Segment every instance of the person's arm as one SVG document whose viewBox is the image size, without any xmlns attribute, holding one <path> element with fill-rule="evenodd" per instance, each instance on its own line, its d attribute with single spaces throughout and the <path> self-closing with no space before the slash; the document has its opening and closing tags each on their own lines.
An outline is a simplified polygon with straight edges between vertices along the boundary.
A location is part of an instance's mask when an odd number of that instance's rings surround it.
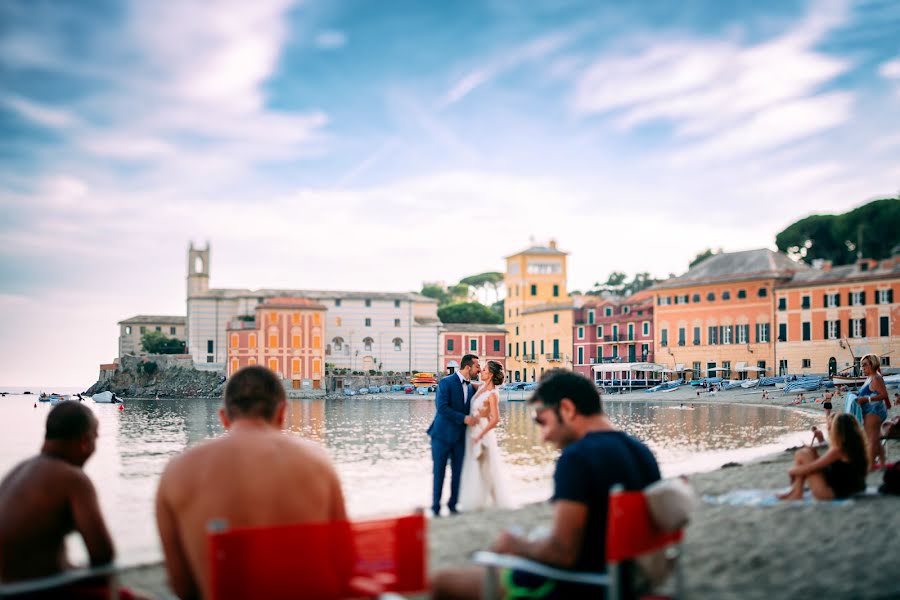
<svg viewBox="0 0 900 600">
<path fill-rule="evenodd" d="M 183 600 L 188 600 L 200 597 L 199 589 L 190 567 L 179 533 L 177 520 L 173 509 L 167 496 L 168 480 L 166 471 L 161 477 L 156 499 L 156 518 L 170 587 L 177 597 Z"/>
<path fill-rule="evenodd" d="M 517 555 L 546 564 L 568 569 L 575 565 L 581 548 L 588 515 L 588 505 L 568 500 L 557 500 L 554 504 L 553 527 L 549 537 L 531 541 L 506 531 L 502 533 L 493 546 L 495 552 Z"/>
<path fill-rule="evenodd" d="M 489 414 L 489 418 L 488 422 L 478 436 L 474 440 L 477 444 L 487 433 L 498 425 L 500 420 L 497 394 L 491 393 L 488 399 Z"/>
<path fill-rule="evenodd" d="M 474 423 L 475 419 L 460 411 L 452 409 L 449 405 L 450 382 L 446 378 L 439 381 L 436 397 L 437 412 L 442 417 L 460 425 L 464 424 L 469 425 Z"/>
<path fill-rule="evenodd" d="M 76 530 L 81 534 L 90 558 L 91 567 L 109 564 L 113 561 L 115 553 L 113 543 L 107 528 L 100 509 L 95 489 L 87 475 L 79 471 L 76 476 L 70 497 L 71 509 Z"/>
<path fill-rule="evenodd" d="M 821 470 L 840 459 L 841 451 L 832 446 L 824 455 L 809 463 L 791 468 L 788 472 L 788 476 L 795 477 L 799 476 L 803 477 Z"/>
</svg>

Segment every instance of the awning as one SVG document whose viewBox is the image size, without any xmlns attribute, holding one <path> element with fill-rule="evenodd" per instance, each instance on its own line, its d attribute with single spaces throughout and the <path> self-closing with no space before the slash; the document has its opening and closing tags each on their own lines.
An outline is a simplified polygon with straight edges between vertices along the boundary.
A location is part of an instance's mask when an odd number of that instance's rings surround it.
<svg viewBox="0 0 900 600">
<path fill-rule="evenodd" d="M 771 370 L 771 368 L 767 367 L 748 366 L 743 370 L 747 371 L 762 372 Z"/>
<path fill-rule="evenodd" d="M 735 367 L 732 371 L 739 372 L 744 372 L 749 369 L 747 369 L 747 362 L 737 362 Z"/>
<path fill-rule="evenodd" d="M 675 367 L 674 372 L 682 372 L 686 370 L 684 364 L 682 363 L 678 363 Z"/>
<path fill-rule="evenodd" d="M 727 369 L 722 367 L 714 367 L 716 368 L 707 369 L 707 372 L 721 372 L 728 371 L 731 369 Z"/>
<path fill-rule="evenodd" d="M 637 371 L 661 372 L 665 369 L 664 365 L 654 363 L 642 362 L 634 363 L 602 363 L 592 365 L 592 371 L 597 372 Z"/>
</svg>

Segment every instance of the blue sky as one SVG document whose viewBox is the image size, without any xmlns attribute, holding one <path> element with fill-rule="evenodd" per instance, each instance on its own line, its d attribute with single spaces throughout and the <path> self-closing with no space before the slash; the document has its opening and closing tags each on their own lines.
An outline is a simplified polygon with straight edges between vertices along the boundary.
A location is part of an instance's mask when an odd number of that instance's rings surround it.
<svg viewBox="0 0 900 600">
<path fill-rule="evenodd" d="M 900 184 L 900 7 L 894 2 L 543 2 L 203 1 L 83 2 L 6 1 L 0 4 L 0 272 L 1 384 L 90 384 L 98 365 L 116 355 L 116 321 L 139 313 L 184 314 L 185 251 L 189 240 L 211 240 L 213 286 L 417 290 L 423 279 L 453 281 L 471 273 L 502 268 L 502 256 L 552 236 L 570 253 L 570 287 L 584 289 L 613 270 L 681 273 L 694 254 L 708 246 L 737 250 L 770 245 L 781 228 L 812 212 L 842 212 L 873 198 L 897 195 Z"/>
</svg>

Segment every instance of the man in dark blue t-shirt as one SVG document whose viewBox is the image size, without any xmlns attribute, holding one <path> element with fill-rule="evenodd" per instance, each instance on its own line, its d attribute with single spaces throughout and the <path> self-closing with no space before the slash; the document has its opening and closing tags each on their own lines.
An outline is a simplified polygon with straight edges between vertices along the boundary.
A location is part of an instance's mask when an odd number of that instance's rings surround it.
<svg viewBox="0 0 900 600">
<path fill-rule="evenodd" d="M 604 572 L 606 531 L 609 492 L 614 485 L 621 484 L 628 490 L 640 490 L 660 479 L 658 466 L 650 450 L 638 440 L 615 428 L 602 411 L 601 399 L 592 381 L 574 372 L 557 369 L 546 374 L 529 402 L 534 408 L 534 421 L 540 426 L 543 439 L 563 449 L 554 473 L 554 513 L 551 533 L 546 538 L 532 540 L 507 532 L 502 533 L 492 549 L 497 552 L 516 555 L 557 567 L 583 571 Z M 597 589 L 563 584 L 518 571 L 506 571 L 501 574 L 500 585 L 504 598 L 569 598 L 585 595 L 601 596 Z M 439 572 L 434 579 L 434 597 L 480 598 L 483 572 L 479 567 Z"/>
</svg>

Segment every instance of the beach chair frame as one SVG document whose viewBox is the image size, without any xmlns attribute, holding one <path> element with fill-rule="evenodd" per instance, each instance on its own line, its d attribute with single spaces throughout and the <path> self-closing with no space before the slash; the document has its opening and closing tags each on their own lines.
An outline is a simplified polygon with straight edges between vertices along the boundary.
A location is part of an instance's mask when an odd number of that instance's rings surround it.
<svg viewBox="0 0 900 600">
<path fill-rule="evenodd" d="M 610 492 L 607 527 L 606 553 L 607 565 L 606 573 L 579 572 L 557 568 L 521 557 L 484 551 L 476 552 L 473 556 L 473 563 L 487 567 L 483 586 L 484 598 L 498 598 L 499 569 L 511 569 L 520 570 L 558 581 L 607 588 L 607 597 L 613 600 L 620 600 L 630 597 L 633 586 L 633 561 L 641 556 L 665 549 L 667 558 L 674 561 L 674 578 L 675 594 L 670 598 L 684 598 L 684 578 L 680 562 L 681 546 L 684 528 L 669 532 L 660 531 L 653 523 L 644 493 L 640 491 L 625 491 L 621 485 L 617 485 Z M 662 598 L 655 594 L 652 598 Z"/>
<path fill-rule="evenodd" d="M 113 564 L 95 567 L 72 569 L 53 575 L 41 578 L 9 583 L 0 582 L 0 599 L 14 599 L 23 595 L 50 591 L 72 585 L 88 579 L 99 577 L 108 577 L 109 599 L 118 599 L 118 585 L 117 576 L 120 570 Z"/>
</svg>

